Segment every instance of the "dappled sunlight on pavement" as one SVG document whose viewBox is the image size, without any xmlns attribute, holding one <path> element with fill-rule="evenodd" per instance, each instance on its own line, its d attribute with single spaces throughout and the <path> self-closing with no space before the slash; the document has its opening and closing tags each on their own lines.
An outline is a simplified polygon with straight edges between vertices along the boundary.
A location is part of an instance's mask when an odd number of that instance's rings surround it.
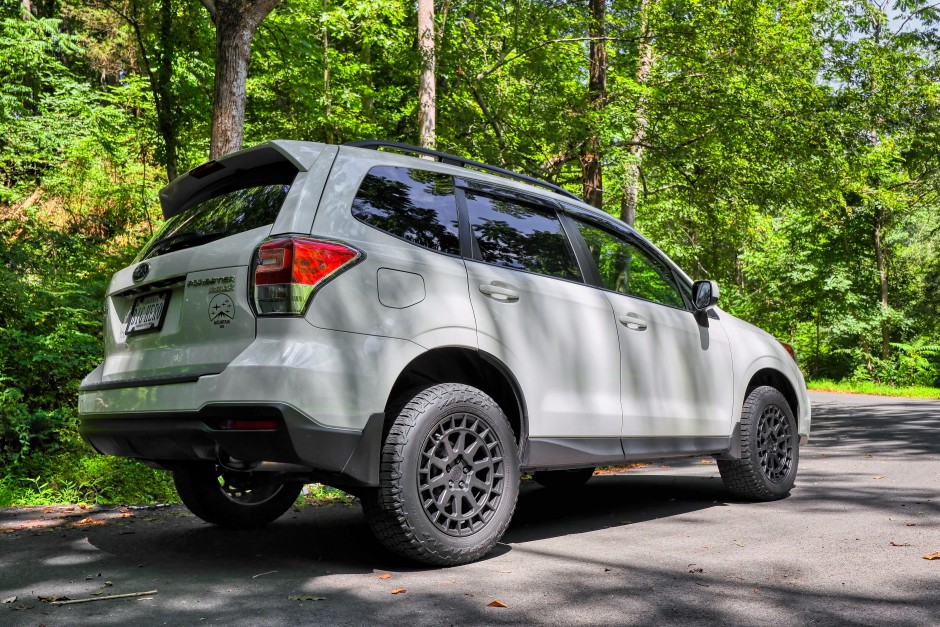
<svg viewBox="0 0 940 627">
<path fill-rule="evenodd" d="M 0 624 L 182 624 L 267 625 L 324 623 L 329 625 L 506 624 L 795 624 L 935 625 L 940 623 L 940 562 L 921 557 L 940 549 L 940 455 L 934 438 L 919 442 L 924 429 L 933 429 L 940 403 L 872 406 L 836 395 L 814 395 L 818 434 L 802 452 L 800 476 L 790 498 L 768 503 L 741 502 L 725 490 L 711 459 L 671 460 L 602 471 L 583 488 L 555 491 L 524 481 L 513 522 L 496 550 L 476 564 L 444 569 L 415 566 L 388 554 L 372 539 L 358 505 L 331 504 L 292 510 L 265 530 L 221 531 L 198 520 L 179 506 L 144 509 L 100 508 L 34 508 L 0 511 L 0 524 L 10 532 L 0 536 L 0 600 L 16 597 L 16 602 L 0 606 Z M 53 606 L 38 597 L 78 599 L 155 590 L 156 595 Z"/>
</svg>

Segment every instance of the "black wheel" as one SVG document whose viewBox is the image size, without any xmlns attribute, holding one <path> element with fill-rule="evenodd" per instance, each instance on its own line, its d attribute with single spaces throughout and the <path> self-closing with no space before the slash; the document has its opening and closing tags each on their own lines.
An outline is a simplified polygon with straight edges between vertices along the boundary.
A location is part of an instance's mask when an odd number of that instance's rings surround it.
<svg viewBox="0 0 940 627">
<path fill-rule="evenodd" d="M 503 534 L 513 513 L 518 493 L 519 471 L 518 455 L 514 435 L 502 410 L 489 396 L 475 388 L 460 384 L 439 384 L 421 391 L 408 400 L 392 419 L 383 445 L 380 469 L 380 487 L 361 499 L 370 528 L 381 543 L 395 553 L 414 560 L 435 565 L 457 565 L 475 561 L 490 551 Z"/>
<path fill-rule="evenodd" d="M 579 487 L 587 482 L 593 475 L 594 467 L 547 471 L 540 471 L 534 472 L 532 476 L 533 480 L 543 486 L 550 488 L 574 488 Z"/>
<path fill-rule="evenodd" d="M 191 512 L 205 521 L 222 527 L 247 529 L 264 526 L 284 514 L 294 503 L 302 488 L 300 483 L 286 483 L 266 473 L 231 472 L 213 464 L 207 464 L 175 470 L 174 480 L 177 491 L 182 501 Z"/>
<path fill-rule="evenodd" d="M 736 495 L 753 500 L 775 500 L 787 496 L 794 485 L 799 459 L 799 438 L 796 422 L 789 404 L 777 389 L 767 386 L 761 386 L 752 391 L 744 402 L 740 430 L 742 460 L 718 460 L 718 467 L 725 486 Z"/>
</svg>

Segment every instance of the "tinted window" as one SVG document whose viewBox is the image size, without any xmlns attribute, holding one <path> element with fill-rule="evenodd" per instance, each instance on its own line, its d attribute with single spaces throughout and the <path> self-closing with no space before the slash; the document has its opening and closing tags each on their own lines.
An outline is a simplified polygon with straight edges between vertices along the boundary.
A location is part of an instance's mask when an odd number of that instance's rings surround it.
<svg viewBox="0 0 940 627">
<path fill-rule="evenodd" d="M 197 204 L 166 220 L 145 248 L 139 258 L 146 258 L 194 246 L 274 223 L 291 185 L 277 184 L 236 189 Z"/>
<path fill-rule="evenodd" d="M 684 302 L 667 269 L 660 262 L 643 250 L 629 241 L 591 224 L 579 220 L 575 220 L 579 230 L 587 245 L 599 269 L 603 286 L 608 289 L 658 303 L 680 308 L 685 308 Z"/>
<path fill-rule="evenodd" d="M 484 261 L 494 264 L 569 279 L 580 279 L 580 272 L 558 217 L 553 210 L 537 208 L 483 195 L 470 190 L 465 190 L 471 226 Z"/>
<path fill-rule="evenodd" d="M 453 181 L 450 176 L 437 173 L 413 169 L 383 166 L 372 168 L 366 176 L 352 205 L 352 213 L 358 219 L 379 229 L 418 245 L 451 254 L 459 255 L 459 228 Z"/>
</svg>

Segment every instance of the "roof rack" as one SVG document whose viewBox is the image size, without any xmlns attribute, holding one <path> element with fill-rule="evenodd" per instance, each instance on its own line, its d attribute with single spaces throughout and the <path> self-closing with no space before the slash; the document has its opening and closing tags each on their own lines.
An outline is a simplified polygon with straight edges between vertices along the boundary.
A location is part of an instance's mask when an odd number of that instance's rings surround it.
<svg viewBox="0 0 940 627">
<path fill-rule="evenodd" d="M 433 157 L 441 163 L 463 167 L 475 168 L 521 181 L 544 188 L 577 201 L 582 201 L 579 197 L 558 185 L 526 175 L 517 173 L 500 167 L 488 165 L 477 161 L 438 151 L 398 142 L 379 140 L 362 140 L 349 142 L 343 145 L 354 147 L 377 150 L 381 148 L 387 148 L 400 151 Z"/>
</svg>

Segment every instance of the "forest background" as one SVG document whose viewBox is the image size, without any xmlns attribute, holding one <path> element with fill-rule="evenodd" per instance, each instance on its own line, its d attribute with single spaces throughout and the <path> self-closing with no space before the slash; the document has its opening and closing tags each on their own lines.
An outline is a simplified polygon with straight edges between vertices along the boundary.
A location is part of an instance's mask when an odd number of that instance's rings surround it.
<svg viewBox="0 0 940 627">
<path fill-rule="evenodd" d="M 220 153 L 273 138 L 336 142 L 373 138 L 419 143 L 556 182 L 638 227 L 694 277 L 719 281 L 723 308 L 794 344 L 807 378 L 889 386 L 921 386 L 920 393 L 939 397 L 940 365 L 940 4 L 918 0 L 417 0 L 0 0 L 0 505 L 69 501 L 148 501 L 174 498 L 167 476 L 130 461 L 95 456 L 75 432 L 77 385 L 102 360 L 102 304 L 110 274 L 128 263 L 161 221 L 156 192 L 172 178 Z M 249 50 L 232 50 L 233 16 L 255 7 L 258 26 L 240 24 L 251 46 L 245 93 L 243 136 L 213 137 L 213 111 L 233 103 L 218 95 L 218 65 Z"/>
</svg>

